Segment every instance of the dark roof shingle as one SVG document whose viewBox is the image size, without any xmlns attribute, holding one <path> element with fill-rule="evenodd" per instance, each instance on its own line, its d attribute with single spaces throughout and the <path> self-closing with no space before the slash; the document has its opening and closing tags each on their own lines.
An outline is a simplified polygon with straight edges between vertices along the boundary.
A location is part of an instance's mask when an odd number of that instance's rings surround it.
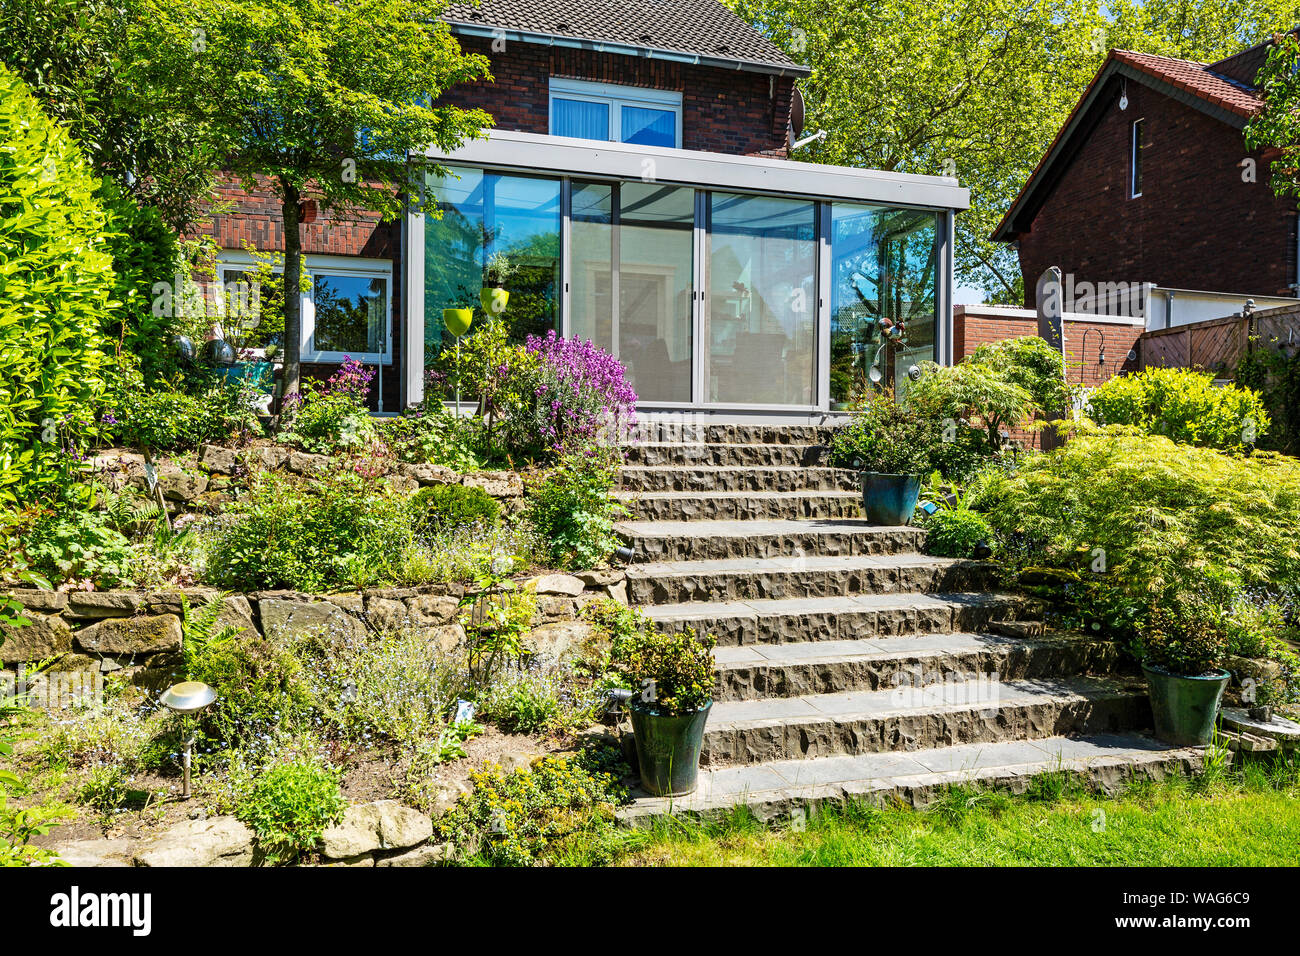
<svg viewBox="0 0 1300 956">
<path fill-rule="evenodd" d="M 464 24 L 624 45 L 805 71 L 758 31 L 715 0 L 482 0 L 481 4 L 455 3 L 444 11 L 441 18 L 453 25 Z"/>
</svg>

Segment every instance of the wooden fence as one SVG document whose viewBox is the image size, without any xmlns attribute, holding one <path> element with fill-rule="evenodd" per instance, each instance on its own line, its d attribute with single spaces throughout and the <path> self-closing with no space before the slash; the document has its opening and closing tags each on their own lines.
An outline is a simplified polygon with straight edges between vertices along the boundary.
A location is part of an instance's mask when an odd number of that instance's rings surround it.
<svg viewBox="0 0 1300 956">
<path fill-rule="evenodd" d="M 1300 306 L 1291 305 L 1255 313 L 1251 316 L 1233 316 L 1164 329 L 1145 331 L 1137 342 L 1141 368 L 1156 367 L 1199 368 L 1214 372 L 1224 377 L 1231 377 L 1236 366 L 1249 350 L 1252 335 L 1262 347 L 1283 347 L 1300 343 Z"/>
</svg>

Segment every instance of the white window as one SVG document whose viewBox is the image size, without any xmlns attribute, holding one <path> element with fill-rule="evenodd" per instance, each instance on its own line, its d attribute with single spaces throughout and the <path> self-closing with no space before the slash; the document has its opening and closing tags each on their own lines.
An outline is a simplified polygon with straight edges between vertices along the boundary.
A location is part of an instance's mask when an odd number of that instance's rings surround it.
<svg viewBox="0 0 1300 956">
<path fill-rule="evenodd" d="M 1130 198 L 1136 198 L 1142 196 L 1142 159 L 1144 119 L 1140 118 L 1132 122 L 1131 131 L 1130 186 Z"/>
<path fill-rule="evenodd" d="M 303 257 L 303 267 L 310 279 L 310 290 L 301 295 L 302 334 L 301 339 L 301 362 L 335 364 L 348 357 L 367 364 L 391 364 L 392 298 L 392 264 L 390 260 L 308 255 Z M 223 251 L 217 275 L 230 300 L 242 295 L 257 300 L 253 307 L 260 308 L 261 320 L 255 322 L 251 345 L 280 344 L 276 337 L 256 334 L 268 314 L 278 315 L 282 307 L 279 299 L 255 289 L 254 260 L 243 252 Z"/>
<path fill-rule="evenodd" d="M 682 94 L 675 92 L 552 77 L 550 81 L 550 131 L 552 135 L 663 147 L 681 147 Z"/>
</svg>

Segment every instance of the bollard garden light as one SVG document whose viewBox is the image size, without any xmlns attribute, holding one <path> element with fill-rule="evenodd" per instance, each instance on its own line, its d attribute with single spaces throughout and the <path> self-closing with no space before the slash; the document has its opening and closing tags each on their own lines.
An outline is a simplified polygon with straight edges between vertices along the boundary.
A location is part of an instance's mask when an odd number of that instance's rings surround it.
<svg viewBox="0 0 1300 956">
<path fill-rule="evenodd" d="M 197 714 L 215 702 L 216 695 L 212 688 L 204 683 L 196 681 L 186 681 L 170 686 L 159 698 L 160 702 L 174 713 L 185 715 Z M 197 737 L 192 730 L 183 745 L 182 763 L 183 767 L 183 780 L 182 799 L 190 798 L 192 752 Z"/>
</svg>

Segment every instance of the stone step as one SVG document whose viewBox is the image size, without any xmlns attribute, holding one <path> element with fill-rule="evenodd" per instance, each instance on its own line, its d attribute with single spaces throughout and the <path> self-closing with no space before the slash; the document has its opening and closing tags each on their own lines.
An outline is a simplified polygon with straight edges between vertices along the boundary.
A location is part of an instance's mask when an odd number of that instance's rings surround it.
<svg viewBox="0 0 1300 956">
<path fill-rule="evenodd" d="M 626 464 L 633 467 L 673 466 L 700 467 L 807 467 L 826 466 L 828 459 L 828 446 L 817 444 L 706 444 L 702 442 L 648 442 L 625 445 L 622 450 Z"/>
<path fill-rule="evenodd" d="M 616 524 L 615 530 L 634 551 L 633 562 L 721 560 L 731 558 L 763 558 L 788 557 L 795 559 L 802 555 L 833 556 L 897 554 L 918 551 L 924 541 L 924 530 L 912 527 L 890 527 L 869 524 L 865 519 L 787 520 L 768 519 L 743 521 L 627 521 Z"/>
<path fill-rule="evenodd" d="M 717 666 L 716 701 L 732 701 L 917 687 L 978 675 L 994 675 L 1001 681 L 1052 678 L 1111 672 L 1121 659 L 1115 642 L 1063 637 L 1026 640 L 986 634 L 950 632 L 878 639 L 839 640 L 717 648 L 715 655 Z"/>
<path fill-rule="evenodd" d="M 621 492 L 614 495 L 627 509 L 632 520 L 669 521 L 721 521 L 801 518 L 840 519 L 861 517 L 861 495 L 854 491 L 755 491 L 723 492 L 670 491 L 666 492 Z"/>
<path fill-rule="evenodd" d="M 1129 731 L 1149 726 L 1152 714 L 1143 681 L 1080 677 L 1067 680 L 996 680 L 980 678 L 872 691 L 849 691 L 793 697 L 715 702 L 706 725 L 700 765 L 709 767 L 879 752 L 921 750 L 962 744 L 1028 740 L 1062 735 Z"/>
<path fill-rule="evenodd" d="M 1019 620 L 1038 617 L 1037 603 L 1020 595 L 981 592 L 977 593 L 899 593 L 740 601 L 700 602 L 655 605 L 642 609 L 658 630 L 672 632 L 692 628 L 699 634 L 712 633 L 720 648 L 759 645 L 866 640 L 984 630 L 992 619 Z"/>
<path fill-rule="evenodd" d="M 826 442 L 834 431 L 834 424 L 819 425 L 781 424 L 713 424 L 696 417 L 686 421 L 657 416 L 641 418 L 631 430 L 628 444 L 655 443 L 760 444 L 818 444 Z M 837 421 L 848 422 L 848 415 L 837 416 Z"/>
<path fill-rule="evenodd" d="M 997 570 L 994 564 L 906 553 L 881 555 L 745 558 L 659 561 L 630 565 L 626 571 L 630 602 L 639 605 L 684 604 L 694 602 L 750 602 L 756 600 L 839 597 L 908 593 L 945 593 L 986 591 L 997 586 Z"/>
<path fill-rule="evenodd" d="M 879 753 L 769 762 L 700 771 L 699 788 L 686 797 L 660 798 L 634 789 L 632 803 L 619 811 L 620 820 L 633 824 L 667 813 L 718 814 L 745 805 L 760 819 L 769 822 L 806 820 L 818 807 L 856 799 L 881 808 L 899 802 L 916 806 L 926 806 L 950 786 L 1001 787 L 1023 793 L 1037 776 L 1065 773 L 1107 793 L 1120 793 L 1133 779 L 1156 779 L 1194 773 L 1203 766 L 1203 748 L 1175 748 L 1139 734 L 1097 734 L 1077 737 L 1054 736 L 1028 741 L 970 744 L 894 753 Z"/>
<path fill-rule="evenodd" d="M 668 466 L 625 466 L 620 473 L 621 490 L 632 492 L 751 492 L 834 491 L 859 492 L 861 483 L 857 473 L 851 470 L 822 467 L 752 467 L 672 465 Z"/>
</svg>

